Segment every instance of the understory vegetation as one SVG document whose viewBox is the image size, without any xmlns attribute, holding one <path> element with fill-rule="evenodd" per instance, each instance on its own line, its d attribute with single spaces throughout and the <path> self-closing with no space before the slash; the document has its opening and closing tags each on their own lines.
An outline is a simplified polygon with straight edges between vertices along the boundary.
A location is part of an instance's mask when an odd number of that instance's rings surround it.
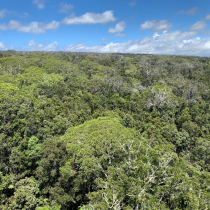
<svg viewBox="0 0 210 210">
<path fill-rule="evenodd" d="M 94 209 L 121 210 L 170 210 L 186 209 L 203 210 L 210 209 L 210 58 L 206 57 L 130 54 L 106 54 L 62 52 L 30 52 L 0 51 L 0 209 L 5 210 L 60 210 L 89 210 Z"/>
</svg>

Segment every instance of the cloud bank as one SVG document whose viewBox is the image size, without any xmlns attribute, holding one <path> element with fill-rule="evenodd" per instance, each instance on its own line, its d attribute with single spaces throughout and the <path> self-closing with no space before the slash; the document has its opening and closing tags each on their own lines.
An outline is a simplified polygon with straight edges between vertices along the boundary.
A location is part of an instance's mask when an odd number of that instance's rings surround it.
<svg viewBox="0 0 210 210">
<path fill-rule="evenodd" d="M 62 50 L 66 51 L 87 52 L 112 53 L 117 53 L 115 52 L 124 53 L 149 53 L 160 54 L 183 55 L 192 55 L 209 56 L 210 46 L 210 38 L 200 39 L 199 37 L 191 39 L 173 42 L 161 41 L 154 40 L 152 36 L 151 37 L 147 37 L 140 40 L 134 40 L 136 41 L 131 40 L 127 42 L 119 43 L 114 43 L 112 42 L 106 45 L 99 45 L 89 46 L 86 44 L 82 42 L 83 43 L 77 43 L 71 44 L 62 48 Z"/>
<path fill-rule="evenodd" d="M 209 56 L 210 48 L 210 38 L 191 37 L 196 34 L 193 32 L 187 32 L 183 33 L 179 31 L 174 32 L 166 32 L 162 33 L 157 36 L 150 36 L 137 40 L 130 40 L 126 42 L 118 43 L 111 42 L 107 44 L 100 44 L 89 46 L 85 42 L 77 43 L 72 43 L 66 46 L 61 46 L 57 41 L 51 42 L 53 43 L 48 44 L 44 42 L 39 43 L 31 40 L 27 43 L 27 47 L 22 47 L 21 50 L 36 51 L 61 51 L 84 52 L 88 52 L 111 53 L 147 53 L 177 55 L 186 55 L 205 56 Z M 0 48 L 4 50 L 5 49 L 15 49 L 20 50 L 20 47 L 7 47 L 5 43 L 0 42 Z"/>
</svg>

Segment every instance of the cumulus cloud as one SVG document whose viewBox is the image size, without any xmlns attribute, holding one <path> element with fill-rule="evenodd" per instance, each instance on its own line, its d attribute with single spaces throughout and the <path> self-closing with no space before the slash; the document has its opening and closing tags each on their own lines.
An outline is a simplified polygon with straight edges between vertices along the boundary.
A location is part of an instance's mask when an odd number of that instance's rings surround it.
<svg viewBox="0 0 210 210">
<path fill-rule="evenodd" d="M 168 22 L 170 21 L 167 20 L 147 20 L 149 21 L 145 21 L 142 25 L 141 23 L 140 30 L 146 30 L 151 29 L 156 32 L 164 31 L 166 30 L 170 30 L 172 28 L 172 24 Z"/>
<path fill-rule="evenodd" d="M 22 26 L 17 29 L 18 32 L 22 32 L 35 34 L 39 34 L 44 33 L 46 32 L 44 26 L 44 24 L 36 22 L 31 22 L 31 23 L 25 26 Z"/>
<path fill-rule="evenodd" d="M 36 4 L 37 8 L 40 9 L 44 9 L 45 7 L 45 1 L 43 0 L 33 0 L 33 4 Z"/>
<path fill-rule="evenodd" d="M 210 13 L 206 15 L 205 18 L 205 19 L 210 20 Z"/>
<path fill-rule="evenodd" d="M 118 23 L 117 23 L 115 27 L 116 28 L 109 28 L 108 33 L 116 33 L 121 32 L 125 29 L 126 25 L 127 24 L 123 21 L 122 21 Z"/>
<path fill-rule="evenodd" d="M 185 11 L 183 10 L 181 10 L 178 14 L 177 12 L 177 16 L 179 14 L 194 15 L 195 15 L 195 14 L 200 12 L 198 8 L 196 7 L 194 7 L 190 9 Z"/>
<path fill-rule="evenodd" d="M 200 31 L 204 30 L 204 29 L 208 24 L 204 21 L 199 21 L 197 22 L 188 28 L 189 31 Z"/>
<path fill-rule="evenodd" d="M 57 29 L 59 27 L 60 23 L 56 21 L 53 21 L 47 24 L 46 24 L 39 22 L 32 22 L 27 25 L 21 25 L 21 23 L 17 21 L 11 20 L 7 25 L 5 24 L 0 24 L 0 30 L 17 30 L 19 32 L 29 33 L 36 34 L 46 33 L 46 29 L 47 30 Z"/>
<path fill-rule="evenodd" d="M 36 45 L 35 41 L 34 40 L 30 40 L 28 43 L 28 47 L 32 47 Z"/>
<path fill-rule="evenodd" d="M 123 34 L 119 33 L 114 36 L 116 37 L 120 37 L 120 38 L 128 36 L 127 34 Z"/>
<path fill-rule="evenodd" d="M 17 21 L 13 20 L 11 20 L 7 25 L 5 24 L 0 24 L 0 30 L 12 30 L 16 29 L 22 25 Z"/>
<path fill-rule="evenodd" d="M 98 24 L 96 23 L 104 24 L 109 22 L 113 22 L 117 20 L 116 19 L 113 14 L 113 11 L 105 11 L 105 12 L 101 14 L 97 13 L 88 13 L 88 12 L 83 15 L 79 17 L 78 17 L 73 14 L 68 17 L 64 18 L 61 22 L 67 25 L 78 24 Z"/>
<path fill-rule="evenodd" d="M 47 24 L 46 24 L 44 28 L 48 30 L 51 29 L 57 29 L 59 27 L 60 23 L 56 21 L 53 21 L 51 22 Z"/>
<path fill-rule="evenodd" d="M 5 43 L 1 42 L 0 43 L 0 49 L 5 49 L 6 47 Z"/>
<path fill-rule="evenodd" d="M 40 43 L 35 42 L 34 40 L 31 40 L 26 43 L 27 47 L 23 50 L 32 51 L 56 51 L 60 49 L 60 48 L 57 42 L 55 40 L 53 43 L 47 44 L 46 42 Z"/>
<path fill-rule="evenodd" d="M 8 28 L 12 30 L 17 29 L 19 26 L 20 28 L 20 23 L 18 21 L 12 20 L 8 23 Z"/>
<path fill-rule="evenodd" d="M 70 11 L 70 10 L 74 8 L 74 6 L 70 4 L 64 3 L 63 2 L 59 4 L 59 9 L 60 7 L 59 11 L 60 13 L 64 13 L 68 14 Z"/>
<path fill-rule="evenodd" d="M 161 34 L 157 34 L 156 32 L 155 39 L 158 40 L 159 40 L 163 42 L 174 42 L 179 41 L 185 39 L 189 39 L 199 34 L 198 33 L 197 31 L 187 31 L 183 32 L 179 31 L 175 31 L 168 33 L 169 32 L 165 32 Z"/>
</svg>

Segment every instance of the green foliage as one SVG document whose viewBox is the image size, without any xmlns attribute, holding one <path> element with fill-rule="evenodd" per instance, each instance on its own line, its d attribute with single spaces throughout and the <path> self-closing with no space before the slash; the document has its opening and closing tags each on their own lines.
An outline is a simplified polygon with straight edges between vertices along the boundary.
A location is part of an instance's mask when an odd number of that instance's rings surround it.
<svg viewBox="0 0 210 210">
<path fill-rule="evenodd" d="M 9 186 L 11 190 L 12 189 L 14 188 L 14 196 L 11 197 L 8 202 L 6 206 L 6 209 L 24 209 L 22 210 L 29 209 L 35 209 L 37 205 L 38 205 L 41 203 L 39 199 L 38 200 L 37 195 L 39 192 L 39 188 L 37 183 L 32 179 L 34 178 L 24 178 L 26 179 L 22 179 L 15 184 L 15 188 L 14 186 L 10 187 L 11 185 Z"/>
<path fill-rule="evenodd" d="M 55 52 L 27 52 L 1 51 L 0 58 L 0 209 L 115 209 L 210 209 L 210 153 L 210 122 L 210 77 L 210 58 L 201 57 L 119 54 L 110 54 Z"/>
<path fill-rule="evenodd" d="M 88 210 L 90 209 L 86 206 L 82 206 L 79 210 Z"/>
</svg>

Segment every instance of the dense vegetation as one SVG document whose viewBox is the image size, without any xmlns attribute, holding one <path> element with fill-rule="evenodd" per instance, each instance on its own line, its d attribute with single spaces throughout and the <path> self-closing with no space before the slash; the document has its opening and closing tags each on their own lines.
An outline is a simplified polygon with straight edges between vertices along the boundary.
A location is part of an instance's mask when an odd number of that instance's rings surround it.
<svg viewBox="0 0 210 210">
<path fill-rule="evenodd" d="M 5 51 L 0 53 L 0 210 L 25 209 L 47 210 L 70 209 L 107 209 L 119 210 L 140 209 L 144 210 L 169 209 L 210 209 L 210 58 L 204 57 L 171 56 L 161 55 L 104 54 L 84 53 L 49 52 L 25 52 Z"/>
</svg>

